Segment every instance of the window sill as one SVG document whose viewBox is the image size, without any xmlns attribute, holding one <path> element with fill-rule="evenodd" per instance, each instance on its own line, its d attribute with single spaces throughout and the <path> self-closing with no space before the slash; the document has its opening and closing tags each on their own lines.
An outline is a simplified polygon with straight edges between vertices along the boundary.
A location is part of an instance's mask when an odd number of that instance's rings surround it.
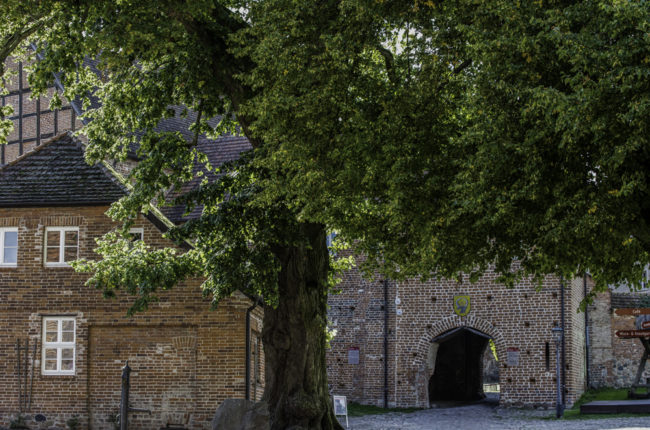
<svg viewBox="0 0 650 430">
<path fill-rule="evenodd" d="M 71 266 L 67 263 L 46 263 L 45 262 L 44 267 L 49 268 L 70 268 L 73 266 Z"/>
<path fill-rule="evenodd" d="M 47 371 L 49 372 L 42 371 L 41 374 L 41 376 L 65 376 L 72 377 L 76 376 L 76 372 L 75 371 L 69 372 L 59 372 Z"/>
</svg>

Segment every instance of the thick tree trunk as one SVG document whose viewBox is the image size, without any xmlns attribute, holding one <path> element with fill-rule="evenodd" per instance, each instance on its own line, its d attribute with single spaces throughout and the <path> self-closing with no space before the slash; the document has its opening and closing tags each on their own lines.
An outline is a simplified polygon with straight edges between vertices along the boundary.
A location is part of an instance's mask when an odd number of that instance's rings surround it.
<svg viewBox="0 0 650 430">
<path fill-rule="evenodd" d="M 300 230 L 309 243 L 302 246 L 277 248 L 276 254 L 283 264 L 279 279 L 279 303 L 276 309 L 267 307 L 265 311 L 263 335 L 266 361 L 266 389 L 264 398 L 268 402 L 272 429 L 309 429 L 319 430 L 342 429 L 334 416 L 328 390 L 326 368 L 327 278 L 329 262 L 325 228 L 321 225 L 313 224 L 300 224 Z"/>
</svg>

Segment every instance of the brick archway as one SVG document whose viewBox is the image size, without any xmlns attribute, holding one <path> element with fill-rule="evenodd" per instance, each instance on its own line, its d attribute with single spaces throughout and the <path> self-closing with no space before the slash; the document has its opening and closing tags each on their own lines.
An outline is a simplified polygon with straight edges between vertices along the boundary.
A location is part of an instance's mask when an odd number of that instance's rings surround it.
<svg viewBox="0 0 650 430">
<path fill-rule="evenodd" d="M 433 374 L 434 369 L 427 366 L 427 360 L 432 339 L 450 330 L 461 327 L 468 327 L 481 332 L 491 337 L 495 344 L 498 357 L 506 357 L 506 343 L 501 331 L 496 328 L 493 324 L 481 318 L 471 315 L 464 317 L 453 314 L 443 318 L 439 319 L 426 330 L 424 335 L 420 338 L 415 351 L 413 365 L 418 370 L 417 375 L 417 382 L 416 386 L 417 396 L 416 402 L 419 407 L 429 407 L 429 403 L 428 382 Z"/>
</svg>

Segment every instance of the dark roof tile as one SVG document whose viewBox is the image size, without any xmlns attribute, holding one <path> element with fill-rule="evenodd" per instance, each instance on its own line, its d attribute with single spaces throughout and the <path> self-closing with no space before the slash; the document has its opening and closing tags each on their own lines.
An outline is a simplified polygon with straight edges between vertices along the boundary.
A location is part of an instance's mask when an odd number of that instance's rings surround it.
<svg viewBox="0 0 650 430">
<path fill-rule="evenodd" d="M 615 309 L 624 308 L 632 308 L 647 307 L 647 301 L 650 300 L 650 296 L 646 293 L 643 292 L 639 293 L 612 293 L 611 298 L 611 307 Z"/>
<path fill-rule="evenodd" d="M 201 139 L 198 143 L 197 148 L 207 156 L 208 160 L 213 168 L 223 165 L 224 163 L 238 159 L 241 153 L 252 148 L 249 141 L 244 137 L 224 135 L 215 140 Z M 161 207 L 162 212 L 175 224 L 180 224 L 190 219 L 199 217 L 202 213 L 203 207 L 199 206 L 193 209 L 189 214 L 185 214 L 186 211 L 183 205 Z M 199 186 L 202 180 L 206 178 L 210 181 L 216 180 L 216 176 L 213 172 L 207 171 L 202 166 L 197 163 L 194 168 L 195 174 L 194 178 L 190 181 L 182 186 L 181 190 L 175 190 L 171 192 L 171 196 L 179 195 L 194 189 Z M 201 177 L 196 174 L 200 171 L 204 172 L 204 176 Z"/>
<path fill-rule="evenodd" d="M 82 144 L 69 133 L 65 133 L 46 142 L 30 152 L 18 158 L 0 169 L 0 207 L 99 205 L 112 203 L 126 194 L 126 188 L 101 164 L 89 165 L 85 162 Z"/>
</svg>

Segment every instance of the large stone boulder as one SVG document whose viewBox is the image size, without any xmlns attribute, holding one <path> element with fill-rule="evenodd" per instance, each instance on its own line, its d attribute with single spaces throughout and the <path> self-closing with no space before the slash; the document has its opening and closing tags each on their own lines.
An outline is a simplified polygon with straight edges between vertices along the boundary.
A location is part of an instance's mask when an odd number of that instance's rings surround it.
<svg viewBox="0 0 650 430">
<path fill-rule="evenodd" d="M 226 399 L 218 408 L 212 421 L 211 426 L 211 430 L 270 430 L 268 406 L 266 402 L 257 402 L 241 399 Z"/>
</svg>

